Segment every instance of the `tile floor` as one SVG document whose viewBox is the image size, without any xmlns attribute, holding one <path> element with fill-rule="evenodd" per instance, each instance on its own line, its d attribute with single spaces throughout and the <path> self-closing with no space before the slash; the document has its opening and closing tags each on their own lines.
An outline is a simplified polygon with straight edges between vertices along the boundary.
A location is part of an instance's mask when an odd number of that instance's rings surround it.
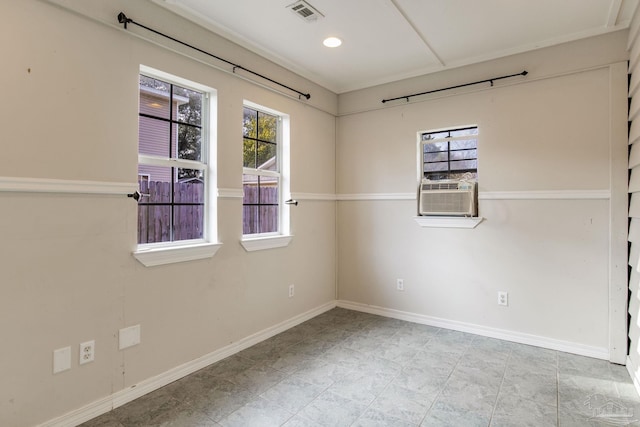
<svg viewBox="0 0 640 427">
<path fill-rule="evenodd" d="M 577 426 L 640 425 L 640 400 L 624 367 L 595 359 L 341 309 L 334 309 L 304 323 L 88 422 L 82 427 L 197 426 L 285 427 L 340 426 Z"/>
</svg>

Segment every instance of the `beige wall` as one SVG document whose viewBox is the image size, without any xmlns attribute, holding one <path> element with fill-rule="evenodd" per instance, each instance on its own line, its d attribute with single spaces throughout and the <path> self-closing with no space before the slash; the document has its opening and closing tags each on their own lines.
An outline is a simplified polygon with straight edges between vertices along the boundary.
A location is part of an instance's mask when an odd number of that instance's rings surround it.
<svg viewBox="0 0 640 427">
<path fill-rule="evenodd" d="M 238 244 L 241 233 L 241 198 L 222 198 L 217 201 L 219 237 L 223 245 L 213 259 L 146 268 L 130 255 L 136 244 L 136 204 L 123 195 L 52 194 L 0 192 L 0 264 L 3 272 L 0 293 L 0 335 L 2 339 L 0 374 L 0 426 L 32 426 L 79 408 L 335 300 L 335 202 L 313 200 L 291 209 L 292 244 L 285 248 L 248 253 Z M 198 28 L 171 17 L 171 27 L 163 26 L 169 14 L 149 2 L 109 1 L 60 1 L 66 6 L 91 15 L 91 20 L 44 1 L 0 2 L 0 13 L 7 22 L 0 31 L 5 100 L 0 108 L 2 126 L 0 176 L 104 182 L 136 183 L 138 76 L 140 63 L 218 89 L 218 187 L 241 190 L 241 117 L 244 98 L 288 114 L 291 119 L 291 190 L 298 193 L 334 193 L 335 117 L 337 96 Z M 139 21 L 169 29 L 176 35 L 312 94 L 310 102 L 304 104 L 123 32 L 115 18 L 120 9 Z M 117 330 L 140 323 L 142 344 L 119 352 Z M 72 350 L 71 370 L 52 375 L 52 350 L 70 345 Z M 97 343 L 94 363 L 78 366 L 78 344 L 93 338 Z M 288 298 L 288 284 L 296 284 L 295 298 Z M 107 26 L 92 19 L 110 21 Z"/>
<path fill-rule="evenodd" d="M 626 117 L 618 112 L 626 109 L 625 32 L 621 32 L 439 74 L 340 95 L 337 144 L 337 193 L 342 195 L 338 208 L 338 277 L 339 299 L 366 309 L 396 310 L 430 321 L 442 321 L 450 326 L 612 359 L 612 349 L 623 346 L 623 353 L 614 359 L 624 361 L 626 294 L 624 290 L 626 244 L 609 236 L 626 234 L 626 204 L 614 206 L 611 201 L 625 198 Z M 422 228 L 413 220 L 417 210 L 415 200 L 396 200 L 417 193 L 417 134 L 421 131 L 478 124 L 479 214 L 486 219 L 473 230 Z M 381 104 L 382 99 L 525 71 L 530 75 L 488 85 Z M 497 291 L 509 292 L 509 307 L 497 306 Z M 404 292 L 396 291 L 396 278 L 404 279 Z M 615 301 L 616 318 L 612 320 L 610 301 Z M 610 264 L 612 249 L 616 255 Z"/>
</svg>

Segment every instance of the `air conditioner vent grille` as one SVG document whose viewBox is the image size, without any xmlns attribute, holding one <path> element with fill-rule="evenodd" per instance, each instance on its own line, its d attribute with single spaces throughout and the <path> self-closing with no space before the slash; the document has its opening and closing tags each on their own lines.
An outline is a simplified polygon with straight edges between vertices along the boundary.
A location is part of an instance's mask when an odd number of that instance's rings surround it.
<svg viewBox="0 0 640 427">
<path fill-rule="evenodd" d="M 422 182 L 420 186 L 418 211 L 420 215 L 466 216 L 476 216 L 477 210 L 477 194 L 475 182 L 457 181 L 432 181 L 430 182 Z"/>
<path fill-rule="evenodd" d="M 304 0 L 300 0 L 296 2 L 287 6 L 290 10 L 302 19 L 307 22 L 311 22 L 315 21 L 319 18 L 325 17 L 320 12 Z"/>
</svg>

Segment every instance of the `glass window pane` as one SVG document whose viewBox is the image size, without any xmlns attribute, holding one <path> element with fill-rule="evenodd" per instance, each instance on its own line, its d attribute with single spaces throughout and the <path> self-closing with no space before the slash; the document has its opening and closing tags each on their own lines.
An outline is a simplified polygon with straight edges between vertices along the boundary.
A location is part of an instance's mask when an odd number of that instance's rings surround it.
<svg viewBox="0 0 640 427">
<path fill-rule="evenodd" d="M 258 142 L 257 155 L 257 164 L 256 168 L 264 170 L 278 171 L 277 156 L 277 145 L 275 144 L 260 142 Z"/>
<path fill-rule="evenodd" d="M 140 116 L 139 119 L 139 153 L 144 154 L 168 157 L 170 153 L 169 143 L 170 139 L 169 133 L 170 129 L 169 123 L 164 121 Z"/>
<path fill-rule="evenodd" d="M 258 204 L 258 176 L 245 174 L 243 177 L 243 204 Z"/>
<path fill-rule="evenodd" d="M 424 152 L 434 152 L 447 151 L 448 149 L 448 142 L 433 142 L 435 143 L 430 143 L 424 144 Z"/>
<path fill-rule="evenodd" d="M 197 161 L 201 161 L 202 156 L 201 155 L 201 128 L 183 124 L 174 124 L 174 132 L 177 136 L 177 158 Z"/>
<path fill-rule="evenodd" d="M 269 233 L 278 231 L 278 206 L 260 206 L 258 211 L 259 215 L 259 223 L 260 233 Z"/>
<path fill-rule="evenodd" d="M 140 113 L 162 118 L 169 119 L 169 112 L 170 84 L 162 81 L 141 75 L 139 83 L 140 92 L 139 109 Z"/>
<path fill-rule="evenodd" d="M 430 162 L 436 162 L 445 161 L 445 163 L 448 159 L 448 153 L 446 152 L 435 152 L 431 153 L 425 153 L 424 156 L 424 161 L 425 163 Z"/>
<path fill-rule="evenodd" d="M 243 136 L 250 138 L 257 138 L 257 111 L 245 107 L 243 110 Z"/>
<path fill-rule="evenodd" d="M 174 223 L 173 227 L 174 237 L 175 241 L 183 240 L 198 239 L 203 238 L 204 218 L 204 204 L 198 205 L 175 205 L 173 208 L 174 217 L 173 219 Z"/>
<path fill-rule="evenodd" d="M 139 165 L 138 173 L 140 178 L 141 175 L 145 175 L 149 178 L 139 181 L 140 185 L 140 191 L 144 196 L 139 200 L 139 204 L 156 203 L 171 204 L 171 192 L 172 168 L 167 167 L 143 165 Z"/>
<path fill-rule="evenodd" d="M 275 143 L 277 136 L 277 117 L 260 112 L 258 112 L 258 134 L 257 138 L 263 141 L 267 141 Z"/>
<path fill-rule="evenodd" d="M 270 177 L 259 177 L 260 181 L 259 204 L 279 204 L 278 190 L 279 182 L 278 178 Z"/>
<path fill-rule="evenodd" d="M 477 141 L 476 139 L 472 139 L 470 140 L 465 140 L 451 141 L 450 144 L 450 149 L 452 150 L 467 149 L 473 149 L 477 148 Z"/>
<path fill-rule="evenodd" d="M 204 171 L 200 170 L 179 168 L 177 171 L 177 179 L 174 183 L 174 203 L 204 203 L 205 198 L 204 189 Z"/>
<path fill-rule="evenodd" d="M 441 171 L 447 171 L 448 169 L 448 163 L 444 162 L 442 163 L 428 163 L 424 164 L 424 172 Z"/>
<path fill-rule="evenodd" d="M 422 140 L 424 141 L 428 140 L 441 139 L 449 137 L 449 132 L 447 131 L 442 131 L 444 132 L 440 132 L 426 133 L 422 135 Z"/>
<path fill-rule="evenodd" d="M 138 244 L 148 243 L 165 242 L 171 240 L 170 230 L 171 224 L 171 205 L 150 205 L 138 204 Z"/>
<path fill-rule="evenodd" d="M 178 86 L 174 86 L 174 106 L 177 110 L 176 120 L 181 122 L 199 126 L 202 124 L 202 117 L 203 94 L 195 91 Z"/>
<path fill-rule="evenodd" d="M 454 160 L 459 160 L 476 159 L 477 157 L 477 150 L 462 150 L 460 151 L 452 151 L 451 154 L 451 159 Z"/>
<path fill-rule="evenodd" d="M 254 140 L 244 138 L 243 143 L 243 167 L 253 168 L 257 168 L 256 149 L 256 145 L 258 143 Z"/>
<path fill-rule="evenodd" d="M 243 234 L 253 234 L 258 233 L 258 206 L 243 206 Z"/>
<path fill-rule="evenodd" d="M 451 171 L 456 170 L 473 169 L 477 169 L 477 160 L 465 160 L 461 161 L 452 161 L 451 164 Z"/>
<path fill-rule="evenodd" d="M 464 129 L 451 131 L 451 136 L 453 137 L 457 137 L 471 135 L 478 135 L 478 128 L 471 128 L 469 129 Z"/>
</svg>

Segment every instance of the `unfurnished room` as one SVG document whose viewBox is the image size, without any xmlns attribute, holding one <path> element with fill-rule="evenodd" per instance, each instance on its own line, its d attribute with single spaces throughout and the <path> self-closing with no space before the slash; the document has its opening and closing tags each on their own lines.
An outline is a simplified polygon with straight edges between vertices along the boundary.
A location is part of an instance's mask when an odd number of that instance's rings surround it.
<svg viewBox="0 0 640 427">
<path fill-rule="evenodd" d="M 508 426 L 640 426 L 640 12 L 637 0 L 134 0 L 2 0 L 0 39 L 4 85 L 0 166 L 0 338 L 0 427 L 129 427 Z"/>
</svg>

